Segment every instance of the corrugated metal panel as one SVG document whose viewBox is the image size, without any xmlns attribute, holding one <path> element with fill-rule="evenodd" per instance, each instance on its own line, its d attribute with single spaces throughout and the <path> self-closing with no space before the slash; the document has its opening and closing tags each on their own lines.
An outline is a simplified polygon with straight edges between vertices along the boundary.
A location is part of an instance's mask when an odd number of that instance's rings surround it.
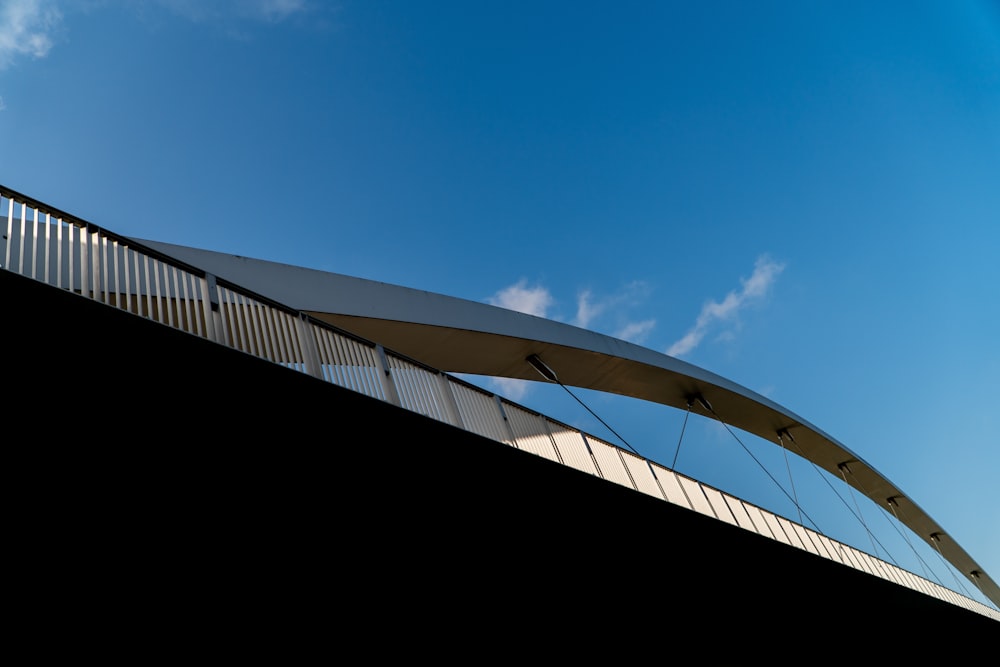
<svg viewBox="0 0 1000 667">
<path fill-rule="evenodd" d="M 800 549 L 806 550 L 807 548 L 803 542 L 801 536 L 795 532 L 792 522 L 785 518 L 780 516 L 775 517 L 788 539 L 788 543 Z"/>
<path fill-rule="evenodd" d="M 824 535 L 820 535 L 818 539 L 828 554 L 830 559 L 842 564 L 846 564 L 840 543 L 834 541 L 830 538 Z"/>
<path fill-rule="evenodd" d="M 502 416 L 492 395 L 479 391 L 457 383 L 452 383 L 452 390 L 462 419 L 467 429 L 482 436 L 500 442 L 507 442 L 507 437 Z"/>
<path fill-rule="evenodd" d="M 894 582 L 900 585 L 905 585 L 904 579 L 901 574 L 898 568 L 890 563 L 881 560 L 877 558 L 872 557 L 878 564 L 881 569 L 884 573 L 884 578 Z"/>
<path fill-rule="evenodd" d="M 869 564 L 860 559 L 858 551 L 848 545 L 844 545 L 844 549 L 843 552 L 848 563 L 854 568 L 868 573 L 874 576 L 875 572 L 871 570 Z"/>
<path fill-rule="evenodd" d="M 821 534 L 814 531 L 810 531 L 810 535 L 817 549 L 817 553 L 823 557 L 832 560 L 839 560 L 830 551 L 829 540 Z"/>
<path fill-rule="evenodd" d="M 708 486 L 702 485 L 702 489 L 713 508 L 716 515 L 722 520 L 733 525 L 739 525 L 733 515 L 722 495 L 718 490 Z"/>
<path fill-rule="evenodd" d="M 671 502 L 677 505 L 691 509 L 691 505 L 683 491 L 677 474 L 673 471 L 658 465 L 654 465 L 654 471 L 667 498 Z"/>
<path fill-rule="evenodd" d="M 761 509 L 760 513 L 763 519 L 766 523 L 774 538 L 787 544 L 791 544 L 780 524 L 776 516 Z"/>
<path fill-rule="evenodd" d="M 635 488 L 619 455 L 619 449 L 599 439 L 591 438 L 589 441 L 600 472 L 603 478 L 627 487 Z"/>
<path fill-rule="evenodd" d="M 664 496 L 660 489 L 654 476 L 646 460 L 630 452 L 620 450 L 621 456 L 632 478 L 633 483 L 636 485 L 637 490 L 660 499 L 664 499 Z"/>
<path fill-rule="evenodd" d="M 682 476 L 678 476 L 681 485 L 686 494 L 691 505 L 695 510 L 710 516 L 715 517 L 715 513 L 705 496 L 702 490 L 701 484 L 689 478 Z"/>
<path fill-rule="evenodd" d="M 756 506 L 748 503 L 744 503 L 744 509 L 746 510 L 758 533 L 764 536 L 772 539 L 776 539 L 770 526 L 764 516 L 763 512 Z"/>
<path fill-rule="evenodd" d="M 387 355 L 387 361 L 402 407 L 414 412 L 425 415 L 440 421 L 448 423 L 444 400 L 439 393 L 439 387 L 436 376 L 404 360 L 393 355 Z"/>
<path fill-rule="evenodd" d="M 804 526 L 793 523 L 790 525 L 803 544 L 805 549 L 817 555 L 820 555 L 817 547 L 814 543 L 808 530 Z"/>
<path fill-rule="evenodd" d="M 724 501 L 725 501 L 735 519 L 737 525 L 752 532 L 758 532 L 748 514 L 745 505 L 743 501 L 730 495 L 720 492 Z"/>
<path fill-rule="evenodd" d="M 537 415 L 509 405 L 507 411 L 508 418 L 514 433 L 517 447 L 524 450 L 557 462 L 559 459 L 549 435 L 543 418 Z"/>
<path fill-rule="evenodd" d="M 578 431 L 570 430 L 549 420 L 549 427 L 552 438 L 559 453 L 564 463 L 578 470 L 595 475 L 599 474 L 595 463 L 582 434 Z"/>
</svg>

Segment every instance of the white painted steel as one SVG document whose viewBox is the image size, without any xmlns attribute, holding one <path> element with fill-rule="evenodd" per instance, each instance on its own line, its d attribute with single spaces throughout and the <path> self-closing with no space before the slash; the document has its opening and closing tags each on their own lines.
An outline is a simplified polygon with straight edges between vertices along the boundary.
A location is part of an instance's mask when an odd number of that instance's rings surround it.
<svg viewBox="0 0 1000 667">
<path fill-rule="evenodd" d="M 578 470 L 598 477 L 599 473 L 584 436 L 580 433 L 550 421 L 549 426 L 550 433 L 563 463 Z"/>
<path fill-rule="evenodd" d="M 906 526 L 927 543 L 931 534 L 942 534 L 945 558 L 966 578 L 983 569 L 902 491 L 842 443 L 787 409 L 754 392 L 707 371 L 640 346 L 572 326 L 466 300 L 325 272 L 153 241 L 141 241 L 192 264 L 225 274 L 228 279 L 255 290 L 266 291 L 270 297 L 370 340 L 376 340 L 404 355 L 443 371 L 538 381 L 538 374 L 524 359 L 535 353 L 557 372 L 563 384 L 620 394 L 684 409 L 692 395 L 704 395 L 715 408 L 702 414 L 777 444 L 778 433 L 788 434 L 787 448 L 832 475 L 839 465 L 850 462 L 853 476 L 846 482 L 878 505 L 895 496 L 908 511 L 902 515 Z M 1000 604 L 1000 587 L 985 574 L 980 581 L 988 598 Z M 441 346 L 439 341 L 445 335 L 462 344 Z"/>
<path fill-rule="evenodd" d="M 456 382 L 451 382 L 454 397 L 463 422 L 468 430 L 481 436 L 500 442 L 508 444 L 503 417 L 499 409 L 498 404 L 492 395 Z"/>
<path fill-rule="evenodd" d="M 51 237 L 50 233 L 51 227 L 51 214 L 47 212 L 45 213 L 44 233 L 45 238 L 44 245 L 44 260 L 43 269 L 46 283 L 50 280 L 50 253 Z"/>
<path fill-rule="evenodd" d="M 11 263 L 11 255 L 13 243 L 13 213 L 15 206 L 14 201 L 8 199 L 7 212 L 7 218 L 5 250 L 5 256 L 3 268 L 7 270 L 12 270 Z"/>
<path fill-rule="evenodd" d="M 386 401 L 374 374 L 392 376 L 402 391 L 407 408 L 507 443 L 558 462 L 778 540 L 1000 620 L 999 613 L 948 588 L 816 532 L 789 519 L 777 516 L 617 447 L 577 431 L 483 391 L 450 380 L 446 374 L 420 367 L 401 357 L 309 322 L 304 317 L 265 305 L 236 288 L 217 286 L 218 314 L 211 308 L 209 273 L 200 278 L 167 261 L 149 255 L 109 237 L 96 227 L 81 228 L 47 212 L 40 222 L 38 208 L 33 207 L 31 237 L 26 233 L 27 205 L 21 202 L 21 217 L 14 217 L 16 203 L 8 199 L 4 269 L 11 270 L 188 332 L 198 334 L 285 366 Z M 54 268 L 52 264 L 52 224 L 56 224 Z M 221 338 L 212 331 L 215 318 L 222 325 Z M 17 267 L 10 263 L 17 245 Z M 388 360 L 380 370 L 379 355 Z M 16 235 L 15 220 L 21 225 Z"/>
<path fill-rule="evenodd" d="M 508 409 L 514 409 L 513 405 L 508 403 L 499 396 L 494 396 L 495 402 L 501 415 L 505 435 L 502 441 L 516 448 L 517 447 L 515 434 L 513 428 L 510 418 L 508 414 Z"/>
<path fill-rule="evenodd" d="M 451 384 L 446 374 L 438 372 L 434 376 L 437 382 L 437 390 L 438 394 L 443 400 L 448 423 L 464 430 L 466 429 L 453 394 Z"/>
<path fill-rule="evenodd" d="M 757 531 L 750 520 L 742 502 L 738 499 L 724 492 L 720 492 L 723 501 L 726 505 L 736 525 L 744 529 L 753 532 Z"/>
<path fill-rule="evenodd" d="M 687 477 L 679 476 L 678 479 L 685 494 L 692 508 L 701 513 L 712 517 L 717 518 L 713 509 L 709 503 L 702 490 L 700 483 Z"/>
<path fill-rule="evenodd" d="M 788 520 L 783 517 L 775 516 L 775 519 L 788 539 L 788 541 L 791 545 L 801 549 L 805 548 L 800 536 L 792 529 Z"/>
<path fill-rule="evenodd" d="M 322 369 L 319 362 L 318 350 L 316 345 L 315 330 L 317 328 L 304 319 L 301 315 L 295 318 L 295 323 L 304 357 L 304 371 L 315 377 L 322 379 Z"/>
<path fill-rule="evenodd" d="M 438 395 L 438 388 L 437 381 L 434 375 L 404 360 L 388 354 L 387 359 L 389 370 L 399 396 L 402 407 L 447 423 L 449 419 L 444 409 L 443 399 Z"/>
<path fill-rule="evenodd" d="M 665 498 L 652 472 L 646 459 L 640 457 L 630 451 L 620 450 L 619 453 L 629 475 L 635 489 L 646 494 L 661 499 Z"/>
<path fill-rule="evenodd" d="M 63 240 L 63 231 L 64 225 L 61 218 L 57 218 L 56 237 L 56 271 L 55 286 L 60 288 L 64 287 L 62 281 L 63 277 L 62 268 Z"/>
<path fill-rule="evenodd" d="M 678 474 L 673 471 L 658 465 L 654 464 L 653 468 L 660 483 L 660 486 L 666 496 L 667 500 L 675 504 L 689 509 L 693 509 L 680 483 Z"/>
<path fill-rule="evenodd" d="M 542 417 L 514 406 L 507 406 L 508 419 L 515 436 L 515 443 L 518 448 L 557 462 L 559 460 L 552 441 L 547 432 Z"/>
<path fill-rule="evenodd" d="M 791 545 L 790 541 L 774 515 L 764 510 L 760 510 L 760 513 L 774 538 L 787 544 Z"/>
<path fill-rule="evenodd" d="M 592 437 L 588 439 L 598 467 L 603 478 L 630 488 L 635 488 L 620 455 L 618 448 L 602 440 Z"/>
<path fill-rule="evenodd" d="M 733 525 L 739 525 L 720 491 L 707 486 L 701 486 L 709 503 L 712 507 L 717 517 L 724 521 Z"/>
<path fill-rule="evenodd" d="M 19 247 L 18 266 L 18 270 L 22 275 L 24 272 L 24 267 L 25 241 L 26 224 L 25 220 L 26 216 L 26 205 L 22 203 L 21 205 L 20 228 L 20 236 L 21 242 Z"/>
<path fill-rule="evenodd" d="M 98 235 L 98 255 L 100 266 L 100 278 L 101 282 L 100 287 L 101 299 L 103 303 L 110 304 L 110 292 L 109 283 L 110 275 L 109 271 L 108 250 L 109 238 Z"/>
<path fill-rule="evenodd" d="M 97 229 L 88 230 L 88 260 L 90 269 L 89 274 L 91 278 L 89 288 L 91 296 L 94 300 L 102 299 L 101 292 L 101 282 L 100 277 L 101 273 L 100 250 L 101 234 Z"/>
<path fill-rule="evenodd" d="M 796 524 L 796 530 L 804 534 L 804 535 L 808 550 L 817 555 L 823 556 L 823 554 L 816 539 L 817 533 L 810 529 Z"/>
</svg>

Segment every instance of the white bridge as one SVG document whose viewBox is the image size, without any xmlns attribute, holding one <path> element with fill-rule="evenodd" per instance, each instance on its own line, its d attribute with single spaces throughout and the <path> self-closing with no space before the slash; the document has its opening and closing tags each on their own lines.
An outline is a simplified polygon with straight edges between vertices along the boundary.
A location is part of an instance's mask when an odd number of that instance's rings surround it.
<svg viewBox="0 0 1000 667">
<path fill-rule="evenodd" d="M 460 299 L 336 274 L 122 236 L 0 185 L 0 214 L 5 232 L 0 254 L 3 269 L 243 352 L 390 403 L 759 534 L 999 621 L 1000 587 L 951 536 L 900 489 L 843 444 L 785 408 L 726 379 L 676 359 L 630 343 L 568 325 Z M 473 385 L 451 373 L 547 381 L 651 401 L 725 424 L 769 441 L 802 458 L 866 498 L 941 557 L 953 581 L 911 571 L 653 461 Z"/>
</svg>

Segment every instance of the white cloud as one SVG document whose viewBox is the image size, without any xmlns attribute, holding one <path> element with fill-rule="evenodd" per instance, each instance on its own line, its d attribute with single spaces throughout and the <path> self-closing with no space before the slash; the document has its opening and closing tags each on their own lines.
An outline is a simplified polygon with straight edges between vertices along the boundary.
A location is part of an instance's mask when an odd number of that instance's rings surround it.
<svg viewBox="0 0 1000 667">
<path fill-rule="evenodd" d="M 8 68 L 20 57 L 42 58 L 48 55 L 54 44 L 54 34 L 62 25 L 63 17 L 57 6 L 56 0 L 0 0 L 0 71 Z M 200 0 L 157 0 L 157 5 L 187 20 L 197 22 L 232 18 L 269 23 L 278 23 L 294 15 L 309 11 L 309 0 Z M 106 3 L 95 2 L 87 4 L 79 3 L 72 5 L 76 9 L 101 9 Z M 148 5 L 137 4 L 137 11 L 144 14 L 148 9 Z"/>
<path fill-rule="evenodd" d="M 494 377 L 490 379 L 490 383 L 494 386 L 494 392 L 500 396 L 514 402 L 518 402 L 522 400 L 532 385 L 532 383 L 526 380 L 511 378 Z"/>
<path fill-rule="evenodd" d="M 591 328 L 598 319 L 617 318 L 619 322 L 613 336 L 628 341 L 639 343 L 655 328 L 655 320 L 631 321 L 623 316 L 624 311 L 642 302 L 648 294 L 648 286 L 640 281 L 635 281 L 624 286 L 619 292 L 597 300 L 590 289 L 581 289 L 577 295 L 576 312 L 571 324 L 583 328 Z M 533 315 L 559 320 L 548 313 L 557 302 L 548 289 L 540 285 L 529 286 L 526 280 L 522 279 L 516 283 L 501 290 L 487 300 L 489 304 Z"/>
<path fill-rule="evenodd" d="M 761 256 L 756 261 L 754 271 L 749 279 L 741 280 L 742 286 L 741 290 L 729 292 L 721 302 L 710 301 L 704 305 L 693 327 L 680 339 L 672 344 L 665 352 L 672 356 L 680 356 L 688 353 L 697 347 L 712 327 L 718 324 L 735 320 L 741 310 L 751 303 L 764 298 L 785 265 L 774 261 L 765 256 Z M 728 331 L 723 333 L 731 338 L 732 332 Z"/>
<path fill-rule="evenodd" d="M 306 4 L 304 0 L 257 0 L 254 2 L 249 3 L 250 7 L 251 15 L 270 22 L 280 21 L 293 14 L 306 10 Z"/>
<path fill-rule="evenodd" d="M 655 326 L 655 319 L 650 319 L 639 322 L 630 322 L 621 327 L 614 335 L 614 337 L 634 343 L 642 343 Z"/>
<path fill-rule="evenodd" d="M 159 0 L 159 4 L 175 14 L 195 22 L 232 17 L 256 21 L 279 22 L 292 15 L 307 10 L 307 0 L 233 0 L 206 2 L 202 0 Z"/>
<path fill-rule="evenodd" d="M 35 58 L 44 58 L 54 45 L 52 35 L 61 22 L 61 15 L 50 0 L 3 0 L 0 4 L 0 70 L 7 69 L 20 55 Z"/>
<path fill-rule="evenodd" d="M 489 298 L 487 302 L 493 305 L 520 312 L 545 318 L 548 310 L 555 301 L 547 289 L 539 286 L 529 287 L 526 280 L 522 279 L 518 282 L 497 292 L 494 296 Z"/>
<path fill-rule="evenodd" d="M 589 289 L 583 290 L 577 296 L 577 313 L 573 324 L 583 328 L 590 328 L 597 318 L 604 316 L 604 320 L 613 317 L 619 320 L 618 328 L 611 335 L 619 339 L 640 343 L 646 338 L 655 326 L 655 320 L 630 321 L 622 316 L 626 310 L 641 303 L 648 297 L 649 289 L 647 284 L 641 281 L 633 281 L 614 294 L 597 301 Z"/>
<path fill-rule="evenodd" d="M 593 304 L 591 290 L 583 290 L 578 294 L 577 301 L 577 312 L 574 323 L 578 326 L 583 328 L 587 328 L 591 321 L 605 309 L 605 304 Z"/>
</svg>

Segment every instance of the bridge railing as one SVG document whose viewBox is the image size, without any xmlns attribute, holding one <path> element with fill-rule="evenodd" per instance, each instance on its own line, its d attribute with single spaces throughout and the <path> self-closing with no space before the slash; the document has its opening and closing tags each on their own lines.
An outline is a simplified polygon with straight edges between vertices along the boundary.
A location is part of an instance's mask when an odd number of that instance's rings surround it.
<svg viewBox="0 0 1000 667">
<path fill-rule="evenodd" d="M 264 297 L 144 245 L 0 186 L 0 212 L 5 230 L 0 255 L 2 268 L 252 355 L 571 467 L 854 568 L 1000 621 L 1000 612 L 969 597 L 837 540 L 476 386 Z"/>
</svg>

